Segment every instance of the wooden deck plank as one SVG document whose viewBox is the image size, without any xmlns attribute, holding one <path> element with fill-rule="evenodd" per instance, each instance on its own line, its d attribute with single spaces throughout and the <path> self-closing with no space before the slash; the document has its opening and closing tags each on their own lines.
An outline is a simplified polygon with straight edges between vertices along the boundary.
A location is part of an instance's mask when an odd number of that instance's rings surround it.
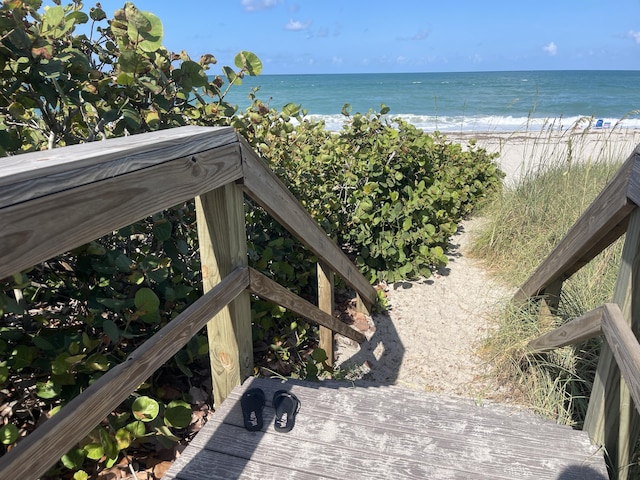
<svg viewBox="0 0 640 480">
<path fill-rule="evenodd" d="M 478 406 L 466 399 L 443 397 L 432 394 L 393 387 L 384 387 L 361 384 L 353 388 L 334 382 L 316 384 L 294 380 L 283 384 L 276 380 L 250 379 L 243 386 L 236 388 L 168 473 L 166 480 L 195 480 L 213 478 L 194 474 L 220 456 L 230 455 L 243 465 L 241 472 L 225 478 L 304 478 L 305 471 L 317 478 L 356 478 L 505 479 L 518 478 L 607 479 L 602 456 L 583 433 L 557 425 L 524 411 L 499 405 Z M 281 388 L 289 390 L 300 398 L 302 407 L 293 430 L 286 435 L 274 431 L 271 403 L 272 392 Z M 262 432 L 248 432 L 243 428 L 239 399 L 245 389 L 257 386 L 265 391 L 267 406 L 264 411 L 265 425 Z M 294 472 L 286 475 L 280 471 L 285 465 Z"/>
</svg>

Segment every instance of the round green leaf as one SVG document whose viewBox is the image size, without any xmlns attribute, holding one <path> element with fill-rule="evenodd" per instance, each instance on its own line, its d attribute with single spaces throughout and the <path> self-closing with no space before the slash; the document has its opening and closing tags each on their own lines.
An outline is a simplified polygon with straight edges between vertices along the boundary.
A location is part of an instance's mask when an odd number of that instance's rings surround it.
<svg viewBox="0 0 640 480">
<path fill-rule="evenodd" d="M 161 20 L 157 16 L 150 12 L 143 12 L 133 7 L 133 9 L 126 9 L 127 19 L 129 21 L 128 32 L 129 37 L 133 40 L 142 51 L 147 52 L 155 52 L 162 46 L 163 30 L 163 26 Z M 133 18 L 133 23 L 130 16 L 134 11 Z"/>
<path fill-rule="evenodd" d="M 102 458 L 104 454 L 104 450 L 102 444 L 96 442 L 92 443 L 86 444 L 83 448 L 86 454 L 87 458 L 94 460 L 98 460 Z"/>
<path fill-rule="evenodd" d="M 140 314 L 145 314 L 155 312 L 159 309 L 160 301 L 156 294 L 149 288 L 145 287 L 138 290 L 135 296 L 134 303 Z"/>
<path fill-rule="evenodd" d="M 89 475 L 83 470 L 79 470 L 74 473 L 73 480 L 87 480 L 89 479 Z"/>
<path fill-rule="evenodd" d="M 192 413 L 190 405 L 183 401 L 171 401 L 167 407 L 164 414 L 164 423 L 168 426 L 178 428 L 185 428 L 191 423 Z"/>
<path fill-rule="evenodd" d="M 132 406 L 132 411 L 135 418 L 143 422 L 149 422 L 155 419 L 159 412 L 159 405 L 157 401 L 149 397 L 145 396 L 137 397 Z"/>
<path fill-rule="evenodd" d="M 19 431 L 17 427 L 12 424 L 7 424 L 0 428 L 0 442 L 5 445 L 9 445 L 14 443 L 19 437 Z"/>
<path fill-rule="evenodd" d="M 89 356 L 85 362 L 85 366 L 94 371 L 101 371 L 103 372 L 109 370 L 109 362 L 106 356 L 102 354 L 96 353 Z"/>
<path fill-rule="evenodd" d="M 62 462 L 65 467 L 71 470 L 75 470 L 81 467 L 86 457 L 86 452 L 82 449 L 76 448 L 71 450 L 66 454 L 61 457 Z"/>
<path fill-rule="evenodd" d="M 152 229 L 154 237 L 159 241 L 166 241 L 171 238 L 172 228 L 172 223 L 165 219 L 161 219 L 156 222 L 155 221 Z"/>
<path fill-rule="evenodd" d="M 135 437 L 141 437 L 145 435 L 146 433 L 146 428 L 143 422 L 141 421 L 135 421 L 129 424 L 124 428 L 128 431 Z"/>
<path fill-rule="evenodd" d="M 131 443 L 133 439 L 132 437 L 132 433 L 125 428 L 120 428 L 115 435 L 116 443 L 119 450 L 127 449 Z"/>
<path fill-rule="evenodd" d="M 315 348 L 312 353 L 312 357 L 315 362 L 323 362 L 327 360 L 328 358 L 327 354 L 325 350 L 321 348 Z"/>
<path fill-rule="evenodd" d="M 234 59 L 234 64 L 239 68 L 243 70 L 251 76 L 256 76 L 261 74 L 262 70 L 262 63 L 259 59 L 254 53 L 246 51 L 242 51 L 236 55 Z"/>
</svg>

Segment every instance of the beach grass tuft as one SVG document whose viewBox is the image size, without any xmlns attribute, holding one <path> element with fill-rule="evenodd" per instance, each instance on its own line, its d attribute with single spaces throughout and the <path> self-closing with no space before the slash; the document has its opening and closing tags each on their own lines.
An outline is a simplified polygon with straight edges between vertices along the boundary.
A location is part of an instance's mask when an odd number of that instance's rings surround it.
<svg viewBox="0 0 640 480">
<path fill-rule="evenodd" d="M 621 144 L 617 125 L 606 131 L 596 131 L 588 118 L 580 123 L 562 131 L 555 122 L 536 132 L 513 133 L 512 137 L 526 143 L 522 147 L 524 173 L 513 185 L 505 185 L 501 196 L 485 206 L 481 214 L 484 220 L 470 252 L 482 261 L 499 278 L 513 287 L 520 286 L 557 244 L 632 152 L 633 147 Z M 620 261 L 623 239 L 619 239 L 564 283 L 558 311 L 553 315 L 541 308 L 542 304 L 533 301 L 524 308 L 511 305 L 504 308 L 480 353 L 493 366 L 496 377 L 512 395 L 535 410 L 562 423 L 581 426 L 585 416 L 601 343 L 600 338 L 543 354 L 527 354 L 527 343 L 542 334 L 611 300 Z"/>
</svg>

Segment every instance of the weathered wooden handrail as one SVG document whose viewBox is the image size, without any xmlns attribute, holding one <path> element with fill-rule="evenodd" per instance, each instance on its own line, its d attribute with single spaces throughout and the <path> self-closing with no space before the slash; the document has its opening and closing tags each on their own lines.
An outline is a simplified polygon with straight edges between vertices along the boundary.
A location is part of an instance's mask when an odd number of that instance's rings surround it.
<svg viewBox="0 0 640 480">
<path fill-rule="evenodd" d="M 602 320 L 603 312 L 606 306 L 601 306 L 579 317 L 568 322 L 552 331 L 548 332 L 533 340 L 528 344 L 531 353 L 541 353 L 550 351 L 554 349 L 579 343 L 598 336 L 602 334 Z"/>
<path fill-rule="evenodd" d="M 0 458 L 0 471 L 5 479 L 35 479 L 41 475 L 83 438 L 87 435 L 141 384 L 149 378 L 160 366 L 169 360 L 196 334 L 204 327 L 211 317 L 249 286 L 249 271 L 239 269 L 189 307 L 146 342 L 135 350 L 124 362 L 112 368 L 36 430 L 17 444 L 15 448 Z"/>
<path fill-rule="evenodd" d="M 616 360 L 616 362 L 629 389 L 635 405 L 636 410 L 640 413 L 640 344 L 617 304 L 606 304 L 603 310 L 602 323 L 602 330 L 606 340 Z"/>
<path fill-rule="evenodd" d="M 514 302 L 521 303 L 534 296 L 545 293 L 546 289 L 555 283 L 559 285 L 590 261 L 625 232 L 630 214 L 640 202 L 640 146 L 630 156 L 603 190 L 554 249 L 515 294 Z M 558 295 L 559 291 L 552 293 Z"/>
<path fill-rule="evenodd" d="M 161 365 L 167 361 L 204 326 L 208 326 L 214 391 L 220 402 L 247 373 L 247 363 L 252 358 L 247 339 L 251 340 L 248 291 L 288 308 L 309 320 L 361 342 L 365 337 L 317 307 L 301 299 L 257 272 L 246 267 L 246 253 L 241 189 L 288 229 L 334 272 L 345 280 L 370 307 L 376 300 L 375 291 L 340 249 L 322 230 L 266 165 L 231 128 L 184 127 L 175 129 L 0 159 L 0 278 L 6 277 L 169 207 L 196 197 L 196 201 L 205 294 L 130 355 L 125 362 L 113 368 L 0 459 L 2 478 L 37 478 L 96 426 Z"/>
<path fill-rule="evenodd" d="M 585 420 L 584 427 L 594 442 L 606 448 L 613 478 L 623 480 L 627 478 L 634 448 L 640 432 L 639 385 L 639 348 L 633 332 L 640 332 L 640 303 L 635 300 L 640 294 L 637 290 L 640 268 L 640 198 L 640 145 L 551 253 L 517 292 L 513 300 L 517 304 L 537 295 L 551 297 L 551 304 L 555 307 L 560 297 L 563 282 L 624 233 L 626 234 L 621 263 L 612 302 L 530 342 L 531 352 L 544 351 L 585 340 L 603 332 L 607 340 L 602 347 Z M 620 370 L 627 383 L 620 378 Z"/>
</svg>

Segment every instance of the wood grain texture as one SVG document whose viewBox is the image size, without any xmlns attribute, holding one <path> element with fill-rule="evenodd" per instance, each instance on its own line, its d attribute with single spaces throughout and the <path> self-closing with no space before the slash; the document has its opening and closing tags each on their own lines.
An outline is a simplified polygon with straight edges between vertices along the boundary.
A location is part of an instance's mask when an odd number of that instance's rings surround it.
<svg viewBox="0 0 640 480">
<path fill-rule="evenodd" d="M 584 425 L 594 443 L 605 445 L 618 479 L 625 480 L 628 476 L 628 466 L 640 429 L 639 417 L 633 406 L 628 388 L 621 379 L 619 368 L 613 355 L 612 346 L 605 342 L 602 347 Z M 622 254 L 622 258 L 614 291 L 612 302 L 618 305 L 627 322 L 634 331 L 640 331 L 640 307 L 637 289 L 640 284 L 640 210 L 635 210 L 631 215 Z"/>
<path fill-rule="evenodd" d="M 359 343 L 362 343 L 367 339 L 362 333 L 350 327 L 331 315 L 320 310 L 316 306 L 296 295 L 259 272 L 250 268 L 250 289 L 252 293 L 264 299 L 277 304 L 303 317 L 308 320 L 328 328 Z"/>
<path fill-rule="evenodd" d="M 517 291 L 513 299 L 517 303 L 521 303 L 543 291 L 546 287 L 559 280 L 563 281 L 587 263 L 605 248 L 622 235 L 629 216 L 637 206 L 627 198 L 631 173 L 635 164 L 640 161 L 640 157 L 634 153 L 627 160 L 608 184 L 577 221 L 561 241 L 539 266 L 527 281 Z"/>
<path fill-rule="evenodd" d="M 640 345 L 637 339 L 623 315 L 617 304 L 607 304 L 604 313 L 602 326 L 604 334 L 632 396 L 636 409 L 640 409 Z"/>
<path fill-rule="evenodd" d="M 582 342 L 602 334 L 601 321 L 604 309 L 604 307 L 599 307 L 571 321 L 570 321 L 554 330 L 543 335 L 531 341 L 528 345 L 533 353 L 545 352 L 568 345 Z"/>
<path fill-rule="evenodd" d="M 202 127 L 188 126 L 89 143 L 7 157 L 0 158 L 0 208 L 32 199 L 53 194 L 68 189 L 133 172 L 179 158 L 199 153 L 237 142 L 237 135 L 231 127 Z"/>
<path fill-rule="evenodd" d="M 243 187 L 246 193 L 260 205 L 289 231 L 294 235 L 358 293 L 369 306 L 375 304 L 377 297 L 374 289 L 349 259 L 313 219 L 262 160 L 243 139 L 240 139 L 243 162 L 244 180 Z"/>
<path fill-rule="evenodd" d="M 334 277 L 333 273 L 328 266 L 325 265 L 321 262 L 317 262 L 317 269 L 318 295 L 318 308 L 333 317 L 334 289 Z M 320 326 L 319 331 L 320 336 L 319 345 L 326 353 L 328 358 L 327 361 L 330 366 L 333 365 L 334 355 L 334 339 L 332 330 L 324 326 Z"/>
<path fill-rule="evenodd" d="M 354 387 L 352 383 L 325 382 L 315 383 L 253 378 L 233 391 L 228 400 L 214 415 L 164 477 L 168 480 L 202 480 L 209 477 L 206 467 L 219 468 L 212 463 L 221 458 L 233 464 L 234 479 L 310 478 L 355 479 L 364 478 L 465 479 L 512 479 L 517 478 L 603 480 L 607 478 L 602 454 L 590 444 L 585 434 L 553 423 L 520 409 L 492 404 L 480 406 L 470 400 L 360 382 Z M 289 434 L 280 434 L 273 429 L 274 416 L 271 401 L 274 390 L 288 390 L 300 399 L 302 405 L 294 428 Z M 245 389 L 257 387 L 265 392 L 267 406 L 264 411 L 265 426 L 260 432 L 248 432 L 243 427 L 239 400 Z"/>
<path fill-rule="evenodd" d="M 3 257 L 0 267 L 0 279 L 135 222 L 147 216 L 190 199 L 195 196 L 241 178 L 242 174 L 237 145 L 231 145 L 179 158 L 158 165 L 117 177 L 82 186 L 0 209 L 0 251 Z"/>
<path fill-rule="evenodd" d="M 37 479 L 64 454 L 84 437 L 163 364 L 178 352 L 201 329 L 211 317 L 246 289 L 250 281 L 247 268 L 239 268 L 226 278 L 216 287 L 199 299 L 131 354 L 126 361 L 112 368 L 29 436 L 21 440 L 16 447 L 0 458 L 0 471 L 5 479 Z"/>
<path fill-rule="evenodd" d="M 234 184 L 228 184 L 196 198 L 196 215 L 204 291 L 209 291 L 221 282 L 230 272 L 239 267 L 247 267 L 248 261 L 243 192 Z M 253 351 L 250 298 L 249 292 L 245 292 L 211 318 L 207 325 L 211 371 L 215 406 L 219 406 L 234 387 L 238 385 L 253 372 Z"/>
</svg>

